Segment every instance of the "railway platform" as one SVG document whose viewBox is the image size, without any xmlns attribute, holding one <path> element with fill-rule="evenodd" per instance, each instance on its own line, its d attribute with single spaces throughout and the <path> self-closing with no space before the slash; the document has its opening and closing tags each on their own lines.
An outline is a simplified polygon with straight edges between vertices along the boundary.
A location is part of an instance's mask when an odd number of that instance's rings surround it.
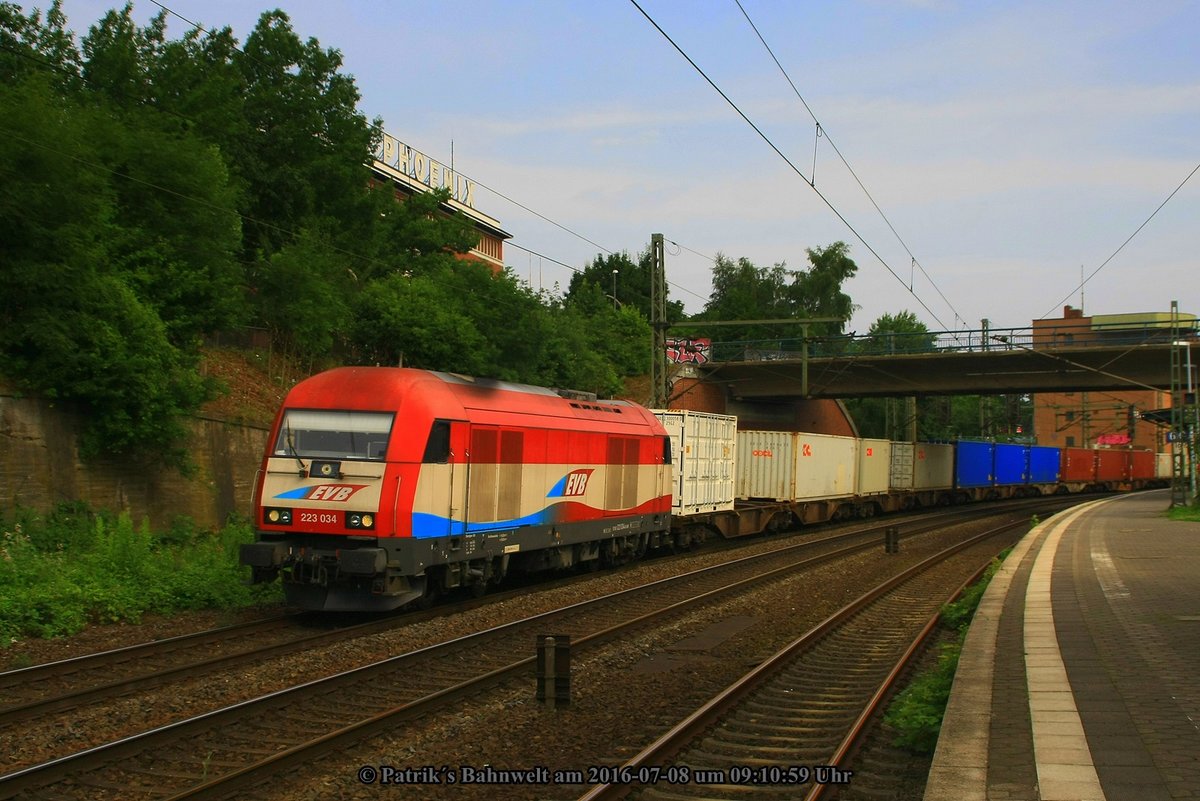
<svg viewBox="0 0 1200 801">
<path fill-rule="evenodd" d="M 1058 514 L 1035 527 L 1015 548 L 986 591 L 965 642 L 924 797 L 925 801 L 1041 800 L 1046 801 L 1162 801 L 1200 798 L 1200 523 L 1170 521 L 1162 514 L 1170 502 L 1166 490 L 1101 499 Z"/>
</svg>

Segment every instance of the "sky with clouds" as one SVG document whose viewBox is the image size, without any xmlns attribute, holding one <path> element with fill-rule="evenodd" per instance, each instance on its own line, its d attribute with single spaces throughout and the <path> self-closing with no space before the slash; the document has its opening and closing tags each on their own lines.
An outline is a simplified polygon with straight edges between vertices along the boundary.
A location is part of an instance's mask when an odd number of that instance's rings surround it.
<svg viewBox="0 0 1200 801">
<path fill-rule="evenodd" d="M 447 164 L 478 183 L 475 204 L 514 235 L 504 259 L 517 275 L 544 289 L 565 288 L 572 272 L 604 250 L 640 253 L 655 231 L 665 235 L 671 297 L 700 312 L 710 292 L 711 255 L 744 256 L 760 266 L 807 267 L 806 250 L 845 240 L 860 271 L 844 288 L 860 308 L 847 327 L 863 333 L 880 314 L 913 311 L 932 329 L 1023 326 L 1081 302 L 1089 315 L 1166 310 L 1178 299 L 1182 311 L 1200 315 L 1200 175 L 1194 175 L 1119 254 L 1117 250 L 1200 165 L 1200 2 L 969 2 L 965 0 L 816 0 L 637 0 L 645 15 L 630 0 L 393 0 L 285 0 L 274 5 L 225 0 L 160 0 L 170 11 L 169 36 L 181 36 L 190 20 L 208 28 L 229 26 L 243 42 L 263 10 L 280 6 L 299 35 L 340 51 L 362 94 L 361 112 L 382 119 L 387 133 Z M 116 3 L 64 0 L 69 27 L 81 35 Z M 763 140 L 651 24 L 649 15 L 784 155 Z M 753 22 L 826 133 L 816 137 L 816 124 L 746 18 Z M 149 0 L 133 0 L 134 16 L 142 23 L 161 9 Z"/>
</svg>

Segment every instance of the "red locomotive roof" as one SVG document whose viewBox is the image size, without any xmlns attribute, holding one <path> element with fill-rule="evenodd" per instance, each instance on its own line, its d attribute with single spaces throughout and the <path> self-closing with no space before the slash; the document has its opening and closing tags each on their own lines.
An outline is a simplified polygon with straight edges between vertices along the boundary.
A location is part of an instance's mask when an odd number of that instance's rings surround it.
<svg viewBox="0 0 1200 801">
<path fill-rule="evenodd" d="M 409 368 L 371 367 L 343 367 L 324 372 L 298 383 L 288 394 L 284 407 L 300 409 L 335 409 L 395 412 L 411 419 L 457 419 L 486 424 L 540 427 L 554 420 L 554 424 L 582 430 L 611 430 L 666 435 L 656 417 L 640 406 L 624 401 L 594 401 L 563 398 L 552 390 L 526 385 Z"/>
</svg>

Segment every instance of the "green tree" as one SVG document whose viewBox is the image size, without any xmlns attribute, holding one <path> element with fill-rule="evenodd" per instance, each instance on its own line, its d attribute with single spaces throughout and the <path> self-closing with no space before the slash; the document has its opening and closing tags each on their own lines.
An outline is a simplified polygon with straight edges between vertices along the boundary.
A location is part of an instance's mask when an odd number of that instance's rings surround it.
<svg viewBox="0 0 1200 801">
<path fill-rule="evenodd" d="M 926 326 L 911 311 L 905 310 L 895 314 L 885 313 L 872 323 L 866 336 L 853 343 L 854 351 L 867 354 L 886 354 L 928 351 L 933 345 L 933 337 Z M 906 403 L 902 397 L 856 398 L 847 400 L 846 404 L 862 436 L 895 439 L 907 439 L 909 429 L 905 419 Z M 918 422 L 921 423 L 922 412 L 929 401 L 923 398 L 919 403 Z"/>
<path fill-rule="evenodd" d="M 707 320 L 722 321 L 780 319 L 792 318 L 794 310 L 788 294 L 788 285 L 792 275 L 781 262 L 770 268 L 760 268 L 744 257 L 733 260 L 718 252 L 712 271 L 712 293 L 703 311 L 692 319 L 698 323 Z M 799 327 L 785 326 L 727 326 L 705 329 L 700 329 L 714 340 L 733 341 L 756 341 L 772 338 L 799 337 Z"/>
<path fill-rule="evenodd" d="M 832 336 L 842 334 L 847 323 L 857 308 L 841 287 L 857 273 L 857 264 L 849 257 L 849 247 L 846 243 L 837 241 L 824 248 L 807 249 L 807 254 L 811 267 L 797 273 L 789 289 L 795 316 L 839 318 L 842 322 L 815 324 L 810 330 L 810 336 Z"/>
<path fill-rule="evenodd" d="M 865 337 L 856 342 L 856 349 L 861 352 L 876 354 L 926 352 L 934 348 L 935 340 L 925 324 L 919 320 L 913 312 L 905 310 L 894 315 L 886 313 L 873 322 Z"/>
<path fill-rule="evenodd" d="M 635 309 L 648 321 L 651 317 L 651 291 L 652 255 L 648 249 L 640 253 L 637 263 L 633 261 L 627 252 L 604 255 L 599 254 L 580 271 L 572 275 L 566 294 L 567 300 L 572 301 L 588 287 L 597 287 L 608 299 L 611 306 L 615 286 L 615 298 L 620 306 Z M 669 285 L 666 290 L 667 298 L 665 310 L 667 321 L 673 323 L 682 320 L 685 316 L 682 302 L 669 300 L 670 290 Z"/>
<path fill-rule="evenodd" d="M 320 226 L 336 243 L 350 247 L 369 238 L 375 206 L 365 189 L 370 181 L 369 162 L 378 133 L 356 107 L 360 97 L 352 78 L 339 72 L 343 60 L 337 50 L 322 48 L 315 38 L 302 42 L 283 11 L 264 12 L 241 51 L 232 55 L 244 78 L 243 136 L 226 144 L 246 188 L 243 213 L 246 217 L 244 252 L 247 257 L 269 256 L 297 237 L 302 230 Z"/>
<path fill-rule="evenodd" d="M 0 2 L 0 82 L 12 84 L 33 74 L 49 75 L 49 82 L 60 91 L 79 91 L 79 74 L 81 59 L 72 34 L 66 30 L 66 18 L 62 11 L 61 0 L 54 0 L 44 19 L 36 9 L 27 16 L 22 15 L 20 7 L 10 2 Z"/>
<path fill-rule="evenodd" d="M 810 324 L 807 335 L 814 339 L 838 335 L 856 308 L 842 288 L 843 283 L 855 274 L 857 267 L 848 254 L 848 246 L 841 242 L 835 242 L 827 247 L 807 250 L 811 267 L 800 271 L 789 270 L 783 262 L 761 269 L 744 257 L 734 261 L 719 253 L 713 267 L 712 294 L 702 313 L 693 318 L 699 329 L 715 341 L 755 341 L 760 348 L 790 350 L 798 350 L 804 331 L 797 325 L 703 327 L 704 320 L 797 320 L 820 317 L 838 318 L 841 322 Z"/>
<path fill-rule="evenodd" d="M 96 132 L 111 123 L 110 118 L 62 100 L 42 76 L 33 76 L 19 85 L 0 87 L 0 113 L 10 134 L 0 139 L 0 258 L 6 290 L 0 304 L 0 370 L 26 389 L 73 403 L 86 414 L 81 450 L 85 457 L 101 453 L 169 455 L 180 463 L 182 429 L 178 417 L 209 396 L 210 389 L 197 373 L 194 353 L 176 348 L 155 308 L 135 291 L 135 278 L 116 255 L 127 230 L 120 225 L 118 179 L 106 168 Z M 74 159 L 62 159 L 62 152 L 72 152 Z"/>
</svg>

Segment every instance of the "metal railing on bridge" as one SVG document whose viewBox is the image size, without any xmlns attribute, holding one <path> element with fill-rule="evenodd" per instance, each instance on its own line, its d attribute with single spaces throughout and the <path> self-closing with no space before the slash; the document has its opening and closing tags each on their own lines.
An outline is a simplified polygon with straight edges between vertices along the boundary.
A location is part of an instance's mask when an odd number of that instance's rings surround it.
<svg viewBox="0 0 1200 801">
<path fill-rule="evenodd" d="M 1081 324 L 1072 320 L 1065 320 L 1058 324 L 1013 328 L 981 328 L 942 332 L 887 332 L 833 336 L 800 337 L 720 342 L 712 341 L 710 361 L 719 362 L 770 361 L 800 359 L 806 343 L 808 358 L 849 357 L 1002 351 L 1006 350 L 1112 346 L 1130 347 L 1145 344 L 1169 344 L 1173 338 L 1171 328 L 1158 325 L 1131 326 L 1127 323 L 1108 325 Z M 1190 327 L 1179 334 L 1190 339 L 1196 338 L 1196 327 Z"/>
</svg>

